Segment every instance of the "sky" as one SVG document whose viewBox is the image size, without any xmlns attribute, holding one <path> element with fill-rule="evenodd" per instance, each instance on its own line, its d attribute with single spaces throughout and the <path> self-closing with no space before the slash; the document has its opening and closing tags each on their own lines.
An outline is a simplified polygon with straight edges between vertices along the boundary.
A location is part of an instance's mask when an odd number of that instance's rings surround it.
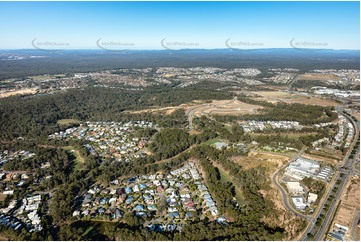
<svg viewBox="0 0 361 242">
<path fill-rule="evenodd" d="M 45 49 L 55 48 L 60 49 L 164 49 L 195 48 L 199 49 L 226 48 L 315 48 L 338 49 L 360 49 L 360 2 L 0 2 L 0 49 L 38 48 Z"/>
</svg>

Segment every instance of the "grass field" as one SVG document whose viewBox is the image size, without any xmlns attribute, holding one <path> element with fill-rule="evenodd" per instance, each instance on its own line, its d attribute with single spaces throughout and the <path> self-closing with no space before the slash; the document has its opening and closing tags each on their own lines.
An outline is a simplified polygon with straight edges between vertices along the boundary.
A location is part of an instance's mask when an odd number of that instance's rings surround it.
<svg viewBox="0 0 361 242">
<path fill-rule="evenodd" d="M 73 119 L 60 119 L 62 120 L 58 120 L 57 123 L 60 125 L 64 125 L 75 124 L 79 124 L 79 120 Z"/>
<path fill-rule="evenodd" d="M 232 179 L 228 173 L 220 166 L 216 166 L 218 169 L 220 173 L 221 177 L 221 181 L 224 182 L 229 182 L 233 183 L 232 180 Z M 244 203 L 244 196 L 243 198 L 242 193 L 240 189 L 241 188 L 239 188 L 235 186 L 235 190 L 236 196 L 235 195 L 236 200 L 241 207 Z"/>
<path fill-rule="evenodd" d="M 208 145 L 213 145 L 218 142 L 222 142 L 222 140 L 217 138 L 213 138 L 215 139 L 211 139 L 204 143 Z"/>
<path fill-rule="evenodd" d="M 69 152 L 73 154 L 75 157 L 75 165 L 74 169 L 77 170 L 83 170 L 85 165 L 85 161 L 84 159 L 78 150 L 75 149 L 71 146 L 67 147 L 64 148 L 64 149 Z"/>
</svg>

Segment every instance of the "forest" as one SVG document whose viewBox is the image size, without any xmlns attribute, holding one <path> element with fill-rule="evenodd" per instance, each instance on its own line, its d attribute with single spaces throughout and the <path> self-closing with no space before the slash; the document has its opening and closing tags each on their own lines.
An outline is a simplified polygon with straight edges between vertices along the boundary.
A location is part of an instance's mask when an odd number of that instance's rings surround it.
<svg viewBox="0 0 361 242">
<path fill-rule="evenodd" d="M 112 89 L 93 87 L 39 96 L 17 96 L 0 99 L 0 150 L 12 150 L 25 149 L 37 153 L 36 157 L 25 160 L 15 159 L 4 164 L 3 169 L 7 171 L 29 170 L 36 178 L 51 175 L 51 179 L 43 180 L 38 184 L 27 184 L 20 192 L 33 191 L 52 191 L 52 197 L 49 203 L 48 213 L 41 222 L 44 228 L 41 232 L 29 233 L 25 230 L 16 232 L 0 226 L 0 231 L 12 240 L 172 240 L 282 240 L 285 236 L 285 230 L 282 226 L 265 224 L 262 219 L 265 216 L 276 219 L 278 215 L 271 200 L 264 196 L 258 191 L 269 189 L 264 166 L 245 170 L 229 158 L 243 153 L 234 149 L 218 150 L 204 143 L 211 139 L 218 138 L 232 143 L 256 141 L 263 145 L 288 142 L 300 148 L 314 140 L 327 135 L 327 130 L 320 134 L 301 137 L 297 140 L 292 140 L 279 135 L 250 137 L 236 121 L 249 119 L 262 120 L 291 120 L 306 124 L 331 121 L 336 118 L 330 107 L 321 107 L 298 104 L 271 104 L 239 96 L 238 99 L 248 103 L 264 106 L 261 114 L 238 116 L 227 115 L 223 116 L 195 117 L 193 121 L 195 132 L 190 135 L 187 129 L 188 121 L 183 109 L 178 109 L 169 114 L 162 112 L 130 112 L 159 107 L 175 106 L 197 100 L 208 102 L 212 100 L 230 100 L 236 95 L 230 92 L 216 90 L 223 85 L 202 83 L 184 88 L 176 88 L 174 84 L 145 88 L 141 90 Z M 189 221 L 185 224 L 182 233 L 158 233 L 149 231 L 141 225 L 144 221 L 130 213 L 125 215 L 123 221 L 113 223 L 76 220 L 70 215 L 78 195 L 83 193 L 90 185 L 96 182 L 108 185 L 110 181 L 122 176 L 144 175 L 161 171 L 168 172 L 183 165 L 188 159 L 196 159 L 207 177 L 207 185 L 221 212 L 230 218 L 231 222 L 226 227 L 208 219 Z M 91 155 L 84 146 L 86 142 L 82 140 L 48 140 L 48 135 L 71 126 L 57 123 L 62 119 L 74 119 L 80 121 L 120 121 L 125 122 L 137 120 L 152 121 L 158 125 L 158 129 L 135 130 L 137 136 L 150 138 L 147 148 L 154 154 L 144 157 L 136 158 L 129 163 L 121 162 L 103 161 Z M 219 170 L 212 164 L 221 165 L 233 178 L 233 183 L 221 181 Z M 76 169 L 76 158 L 66 147 L 77 150 L 84 159 L 84 169 Z M 235 186 L 242 190 L 245 202 L 241 207 L 232 200 L 235 195 Z M 45 161 L 50 162 L 50 168 L 46 172 L 39 167 Z M 320 189 L 319 184 L 315 184 L 314 189 Z"/>
<path fill-rule="evenodd" d="M 209 66 L 223 68 L 257 68 L 265 70 L 269 68 L 296 68 L 304 71 L 318 69 L 359 69 L 360 63 L 359 51 L 346 51 L 326 50 L 313 52 L 299 51 L 291 48 L 289 49 L 262 49 L 250 52 L 246 51 L 236 51 L 228 49 L 206 50 L 202 49 L 173 51 L 169 50 L 149 51 L 133 51 L 127 50 L 123 52 L 116 52 L 100 50 L 77 50 L 57 51 L 53 52 L 37 50 L 2 50 L 0 58 L 0 80 L 8 78 L 20 77 L 32 75 L 70 73 L 98 71 L 109 69 L 126 68 L 143 68 L 168 66 L 173 67 L 182 67 Z M 17 55 L 24 57 L 24 59 L 9 62 L 6 58 L 6 56 Z M 44 58 L 30 58 L 30 56 L 44 56 Z M 341 63 L 339 59 L 343 60 Z"/>
<path fill-rule="evenodd" d="M 186 118 L 179 111 L 170 116 L 159 114 L 144 113 L 140 114 L 133 114 L 123 111 L 128 110 L 140 110 L 155 106 L 161 107 L 177 105 L 195 100 L 229 99 L 232 98 L 232 94 L 225 92 L 209 90 L 198 90 L 191 87 L 182 89 L 175 89 L 170 86 L 149 87 L 142 91 L 138 91 L 92 87 L 86 88 L 83 90 L 70 90 L 49 95 L 40 96 L 20 97 L 16 96 L 2 99 L 0 103 L 0 139 L 12 140 L 12 139 L 24 136 L 29 138 L 44 137 L 60 129 L 57 121 L 61 119 L 76 119 L 82 121 L 129 121 L 138 118 L 147 121 L 154 121 L 165 127 L 182 126 L 186 123 Z"/>
</svg>

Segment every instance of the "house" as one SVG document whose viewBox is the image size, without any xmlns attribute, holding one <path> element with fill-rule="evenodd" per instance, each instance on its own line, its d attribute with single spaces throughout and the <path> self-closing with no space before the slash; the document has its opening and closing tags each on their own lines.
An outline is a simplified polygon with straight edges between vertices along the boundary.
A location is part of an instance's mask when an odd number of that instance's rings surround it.
<svg viewBox="0 0 361 242">
<path fill-rule="evenodd" d="M 184 179 L 190 179 L 190 177 L 187 173 L 183 173 L 182 176 Z"/>
<path fill-rule="evenodd" d="M 126 195 L 127 194 L 132 193 L 132 188 L 130 187 L 126 187 L 125 190 Z"/>
<path fill-rule="evenodd" d="M 178 209 L 177 208 L 173 208 L 169 207 L 167 211 L 170 213 L 174 212 L 178 212 Z"/>
<path fill-rule="evenodd" d="M 28 179 L 30 177 L 26 174 L 22 174 L 21 177 L 21 179 Z"/>
<path fill-rule="evenodd" d="M 32 221 L 30 222 L 34 225 L 37 225 L 41 223 L 41 221 L 39 215 L 38 216 L 37 211 L 33 210 L 35 211 L 33 211 L 29 213 L 28 214 L 28 218 Z"/>
<path fill-rule="evenodd" d="M 109 200 L 109 198 L 105 197 L 101 199 L 100 200 L 100 204 L 103 205 L 108 204 Z"/>
<path fill-rule="evenodd" d="M 164 188 L 168 188 L 168 182 L 165 180 L 164 179 L 161 183 Z"/>
<path fill-rule="evenodd" d="M 146 203 L 148 200 L 153 200 L 153 197 L 150 195 L 143 195 L 143 198 Z"/>
<path fill-rule="evenodd" d="M 146 212 L 140 211 L 139 213 L 138 210 L 135 214 L 136 216 L 141 217 L 146 217 L 147 216 Z"/>
<path fill-rule="evenodd" d="M 170 194 L 174 192 L 176 190 L 173 188 L 169 188 L 167 189 L 166 190 L 167 194 Z"/>
<path fill-rule="evenodd" d="M 177 202 L 173 202 L 173 201 L 169 203 L 170 208 L 171 207 L 175 207 L 179 205 Z"/>
<path fill-rule="evenodd" d="M 173 224 L 169 224 L 167 227 L 167 231 L 174 231 L 177 227 L 177 225 Z"/>
<path fill-rule="evenodd" d="M 187 212 L 185 217 L 187 218 L 185 219 L 190 219 L 194 217 L 194 214 L 191 212 Z"/>
<path fill-rule="evenodd" d="M 74 216 L 72 217 L 79 216 L 80 215 L 80 211 L 79 210 L 75 210 L 72 215 Z"/>
<path fill-rule="evenodd" d="M 88 192 L 90 194 L 95 194 L 97 192 L 93 189 L 89 189 Z"/>
<path fill-rule="evenodd" d="M 18 187 L 20 187 L 24 185 L 25 183 L 25 181 L 24 180 L 20 180 L 17 184 Z"/>
<path fill-rule="evenodd" d="M 105 213 L 105 209 L 101 207 L 98 209 L 98 213 L 101 215 Z"/>
<path fill-rule="evenodd" d="M 222 225 L 227 225 L 228 223 L 227 219 L 223 216 L 222 216 L 218 218 L 217 217 L 217 222 Z"/>
<path fill-rule="evenodd" d="M 114 204 L 117 200 L 117 198 L 113 197 L 109 199 L 109 204 Z"/>
<path fill-rule="evenodd" d="M 154 204 L 150 205 L 147 206 L 147 207 L 149 211 L 157 211 L 157 206 Z"/>
<path fill-rule="evenodd" d="M 133 188 L 134 193 L 135 192 L 139 192 L 140 191 L 138 185 L 135 185 Z"/>
<path fill-rule="evenodd" d="M 4 193 L 2 194 L 7 195 L 13 195 L 14 194 L 14 190 L 7 190 L 2 192 Z"/>
<path fill-rule="evenodd" d="M 120 196 L 119 195 L 118 201 L 119 203 L 123 203 L 125 201 L 126 197 L 126 195 L 124 194 Z"/>
<path fill-rule="evenodd" d="M 172 212 L 167 215 L 172 219 L 179 219 L 180 217 L 180 216 L 179 212 Z"/>
<path fill-rule="evenodd" d="M 129 196 L 125 201 L 126 204 L 130 204 L 134 199 L 133 196 Z"/>
<path fill-rule="evenodd" d="M 84 205 L 89 204 L 91 202 L 92 194 L 89 194 L 89 193 L 85 195 L 82 203 Z"/>
<path fill-rule="evenodd" d="M 215 202 L 212 200 L 210 201 L 206 201 L 206 206 L 209 207 L 215 206 Z"/>
<path fill-rule="evenodd" d="M 155 191 L 153 190 L 147 190 L 143 193 L 154 195 L 155 195 Z"/>
<path fill-rule="evenodd" d="M 161 186 L 157 186 L 157 192 L 159 193 L 164 191 L 164 188 Z"/>
<path fill-rule="evenodd" d="M 154 200 L 152 199 L 148 200 L 146 202 L 147 205 L 151 205 L 154 204 Z"/>
<path fill-rule="evenodd" d="M 140 183 L 139 186 L 140 190 L 146 189 L 147 187 L 147 185 L 143 183 Z"/>
<path fill-rule="evenodd" d="M 123 217 L 124 213 L 123 211 L 117 208 L 116 208 L 112 214 L 112 218 L 115 219 L 121 219 Z"/>
<path fill-rule="evenodd" d="M 119 188 L 117 191 L 118 194 L 121 195 L 125 194 L 125 189 L 123 188 Z"/>
<path fill-rule="evenodd" d="M 137 204 L 134 209 L 139 212 L 140 211 L 144 211 L 145 210 L 144 205 L 140 204 Z"/>
<path fill-rule="evenodd" d="M 84 216 L 90 215 L 89 214 L 89 210 L 87 209 L 83 211 L 80 213 Z"/>
</svg>

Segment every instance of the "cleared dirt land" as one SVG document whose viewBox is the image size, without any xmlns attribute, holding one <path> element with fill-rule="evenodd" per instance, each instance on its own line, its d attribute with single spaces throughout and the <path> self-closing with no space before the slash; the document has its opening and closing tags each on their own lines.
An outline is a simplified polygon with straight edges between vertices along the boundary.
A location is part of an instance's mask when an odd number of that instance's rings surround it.
<svg viewBox="0 0 361 242">
<path fill-rule="evenodd" d="M 229 114 L 236 115 L 252 113 L 256 113 L 258 109 L 264 108 L 262 106 L 254 105 L 245 103 L 234 99 L 235 100 L 214 100 L 210 103 L 206 103 L 202 101 L 198 101 L 196 100 L 191 103 L 183 104 L 178 106 L 174 106 L 159 108 L 155 108 L 157 107 L 142 110 L 132 111 L 127 111 L 125 112 L 133 113 L 156 112 L 162 112 L 168 114 L 172 113 L 178 109 L 184 109 L 187 115 L 191 114 L 197 116 L 213 114 L 222 114 L 227 115 Z"/>
<path fill-rule="evenodd" d="M 325 81 L 329 80 L 338 81 L 342 78 L 334 74 L 330 74 L 316 73 L 305 73 L 307 74 L 300 75 L 299 78 L 301 80 L 306 80 Z"/>
<path fill-rule="evenodd" d="M 323 164 L 331 164 L 335 165 L 339 164 L 339 160 L 330 158 L 330 157 L 319 156 L 317 155 L 308 154 L 304 154 L 303 157 L 313 160 L 317 161 Z M 341 157 L 342 159 L 342 156 Z"/>
<path fill-rule="evenodd" d="M 152 113 L 159 112 L 164 112 L 166 114 L 172 114 L 175 110 L 183 108 L 182 105 L 178 107 L 172 107 L 156 108 L 151 108 L 142 110 L 132 111 L 126 111 L 124 112 L 135 113 L 146 113 L 148 112 Z"/>
<path fill-rule="evenodd" d="M 196 116 L 207 115 L 211 114 L 238 115 L 243 114 L 256 113 L 258 109 L 262 109 L 263 107 L 261 106 L 249 104 L 240 101 L 233 99 L 235 100 L 213 100 L 211 103 L 194 106 L 185 107 L 186 112 L 187 114 L 191 113 Z"/>
<path fill-rule="evenodd" d="M 307 96 L 277 91 L 274 92 L 270 91 L 258 91 L 256 92 L 252 92 L 252 94 L 254 94 L 258 96 L 259 97 L 253 98 L 256 100 L 265 101 L 273 103 L 281 102 L 292 103 L 298 103 L 311 105 L 328 106 L 334 106 L 338 105 L 337 103 L 331 100 L 326 98 L 316 97 Z"/>
<path fill-rule="evenodd" d="M 244 157 L 239 156 L 233 158 L 233 161 L 241 166 L 245 170 L 254 168 L 260 166 L 267 167 L 267 183 L 270 184 L 270 188 L 266 190 L 260 190 L 259 192 L 265 197 L 273 201 L 275 208 L 278 212 L 277 216 L 273 217 L 266 217 L 262 220 L 267 224 L 271 226 L 284 226 L 287 232 L 288 236 L 285 240 L 290 240 L 294 238 L 298 235 L 299 231 L 302 227 L 302 220 L 298 218 L 293 214 L 285 209 L 282 204 L 282 197 L 279 191 L 275 185 L 273 185 L 271 180 L 273 173 L 277 171 L 281 166 L 291 159 L 291 157 L 271 153 L 267 152 L 250 152 L 248 156 Z"/>
<path fill-rule="evenodd" d="M 341 202 L 339 206 L 332 224 L 333 225 L 336 223 L 340 224 L 349 228 L 349 232 L 351 230 L 355 216 L 360 210 L 360 182 L 359 178 L 351 178 L 347 184 L 346 188 L 343 193 L 341 197 Z M 356 231 L 359 228 L 355 228 Z M 349 238 L 347 239 L 351 239 L 353 238 Z M 333 228 L 333 226 L 330 227 Z M 358 235 L 359 237 L 359 232 Z"/>
<path fill-rule="evenodd" d="M 3 93 L 0 93 L 0 98 L 3 98 L 15 95 L 25 95 L 34 94 L 36 93 L 36 89 L 30 88 L 26 89 L 21 89 L 16 91 L 12 91 Z"/>
</svg>

